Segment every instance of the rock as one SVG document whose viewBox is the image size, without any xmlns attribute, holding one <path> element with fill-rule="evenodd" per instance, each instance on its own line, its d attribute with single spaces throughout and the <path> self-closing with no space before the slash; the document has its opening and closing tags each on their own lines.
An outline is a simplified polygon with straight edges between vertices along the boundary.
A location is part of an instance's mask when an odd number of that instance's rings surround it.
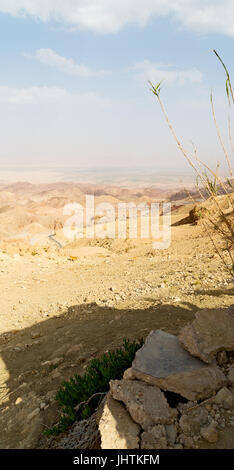
<svg viewBox="0 0 234 470">
<path fill-rule="evenodd" d="M 165 427 L 162 425 L 156 425 L 148 430 L 147 432 L 143 432 L 141 436 L 141 449 L 166 449 L 167 447 L 167 443 Z"/>
<path fill-rule="evenodd" d="M 15 347 L 11 349 L 16 352 L 20 352 L 23 351 L 23 345 L 18 345 Z"/>
<path fill-rule="evenodd" d="M 209 214 L 209 210 L 206 207 L 200 206 L 195 205 L 189 212 L 189 216 L 188 218 L 189 222 L 196 225 L 200 220 Z"/>
<path fill-rule="evenodd" d="M 180 418 L 179 425 L 184 434 L 188 436 L 191 435 L 193 436 L 200 433 L 200 428 L 208 423 L 208 412 L 204 407 L 200 407 L 193 410 L 189 411 Z"/>
<path fill-rule="evenodd" d="M 111 397 L 110 393 L 108 393 L 106 401 L 104 407 L 102 415 L 99 422 L 99 430 L 101 437 L 101 449 L 139 449 L 139 440 L 140 428 L 137 424 L 133 422 L 129 414 L 122 404 L 116 401 Z"/>
<path fill-rule="evenodd" d="M 228 388 L 224 387 L 219 391 L 212 401 L 213 401 L 213 403 L 220 405 L 224 408 L 227 409 L 234 409 L 234 395 Z"/>
<path fill-rule="evenodd" d="M 167 440 L 170 445 L 174 445 L 174 444 L 176 440 L 177 434 L 177 430 L 175 425 L 171 424 L 172 425 L 165 425 L 166 434 Z"/>
<path fill-rule="evenodd" d="M 162 389 L 174 392 L 181 395 L 189 400 L 195 401 L 205 399 L 210 397 L 219 389 L 226 384 L 226 379 L 223 373 L 216 365 L 208 366 L 199 360 L 193 357 L 181 347 L 177 337 L 162 331 L 158 330 L 150 333 L 143 347 L 137 351 L 135 358 L 132 364 L 131 372 L 128 371 L 132 379 L 135 378 L 157 386 Z"/>
<path fill-rule="evenodd" d="M 57 379 L 61 377 L 61 375 L 60 371 L 56 368 L 51 374 L 51 379 Z"/>
<path fill-rule="evenodd" d="M 177 409 L 181 415 L 185 413 L 191 408 L 197 405 L 197 402 L 187 401 L 189 402 L 183 403 L 179 402 L 177 406 Z"/>
<path fill-rule="evenodd" d="M 205 403 L 205 408 L 210 412 L 212 410 L 212 406 L 211 403 L 207 403 L 206 405 Z"/>
<path fill-rule="evenodd" d="M 110 390 L 112 395 L 116 400 L 121 401 L 125 404 L 132 418 L 136 423 L 140 424 L 143 429 L 146 430 L 156 424 L 168 424 L 172 423 L 177 414 L 176 410 L 170 408 L 164 395 L 158 387 L 147 385 L 146 383 L 138 381 L 120 380 L 112 380 L 110 383 Z"/>
<path fill-rule="evenodd" d="M 190 449 L 194 447 L 194 442 L 192 438 L 192 437 L 187 436 L 182 434 L 180 437 L 180 441 L 184 448 Z"/>
<path fill-rule="evenodd" d="M 21 397 L 18 397 L 15 402 L 16 405 L 20 405 L 18 404 L 22 403 L 22 401 L 23 401 Z"/>
<path fill-rule="evenodd" d="M 40 412 L 40 408 L 37 408 L 35 409 L 28 415 L 27 420 L 30 421 L 37 416 Z"/>
<path fill-rule="evenodd" d="M 183 449 L 183 445 L 178 443 L 174 445 L 174 449 Z"/>
<path fill-rule="evenodd" d="M 63 358 L 61 357 L 57 357 L 53 359 L 50 361 L 50 363 L 51 365 L 55 367 L 56 367 L 63 362 Z"/>
<path fill-rule="evenodd" d="M 34 339 L 38 338 L 42 335 L 41 334 L 40 332 L 33 332 L 35 333 L 31 333 L 31 338 Z"/>
<path fill-rule="evenodd" d="M 223 350 L 223 351 L 218 352 L 217 355 L 216 360 L 218 365 L 221 366 L 227 363 L 228 361 L 228 359 L 226 351 Z"/>
<path fill-rule="evenodd" d="M 23 389 L 27 387 L 28 384 L 25 382 L 23 382 L 20 386 L 19 384 L 19 388 Z"/>
<path fill-rule="evenodd" d="M 127 368 L 129 369 L 126 369 L 124 373 L 123 378 L 127 380 L 134 380 L 135 376 L 134 378 L 134 372 L 133 374 L 132 368 Z"/>
<path fill-rule="evenodd" d="M 217 426 L 216 422 L 212 421 L 210 424 L 202 428 L 200 433 L 203 438 L 207 441 L 211 443 L 213 443 L 217 442 L 219 437 L 218 432 L 216 426 Z"/>
<path fill-rule="evenodd" d="M 55 390 L 51 390 L 49 391 L 48 391 L 46 395 L 44 397 L 46 401 L 46 402 L 53 403 L 55 400 L 56 395 L 57 391 Z"/>
<path fill-rule="evenodd" d="M 231 367 L 228 373 L 228 382 L 231 387 L 234 387 L 234 365 L 232 366 Z"/>
<path fill-rule="evenodd" d="M 70 355 L 80 352 L 80 351 L 83 346 L 82 344 L 80 344 L 72 346 L 67 350 L 65 355 L 68 356 L 66 355 Z"/>
<path fill-rule="evenodd" d="M 45 361 L 41 363 L 42 368 L 43 367 L 47 366 L 51 366 L 52 362 L 51 364 L 51 361 Z"/>
<path fill-rule="evenodd" d="M 194 321 L 183 328 L 179 336 L 179 340 L 183 347 L 193 355 L 208 363 L 212 362 L 219 351 L 234 351 L 234 307 L 230 307 L 225 309 L 217 309 L 211 310 L 207 309 L 201 310 L 196 313 Z"/>
</svg>

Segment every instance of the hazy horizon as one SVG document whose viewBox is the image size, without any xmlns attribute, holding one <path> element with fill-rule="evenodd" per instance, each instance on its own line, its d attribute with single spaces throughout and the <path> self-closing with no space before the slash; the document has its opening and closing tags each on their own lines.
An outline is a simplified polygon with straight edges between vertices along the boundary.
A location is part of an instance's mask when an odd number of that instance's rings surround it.
<svg viewBox="0 0 234 470">
<path fill-rule="evenodd" d="M 72 166 L 68 167 L 36 167 L 36 165 L 16 167 L 14 166 L 2 168 L 0 164 L 0 184 L 6 185 L 19 182 L 32 183 L 70 183 L 85 183 L 124 186 L 131 187 L 138 186 L 145 187 L 150 186 L 162 188 L 179 187 L 189 186 L 190 187 L 195 185 L 194 175 L 190 169 L 184 172 L 173 170 L 161 171 L 156 167 L 95 167 L 89 168 Z"/>
</svg>

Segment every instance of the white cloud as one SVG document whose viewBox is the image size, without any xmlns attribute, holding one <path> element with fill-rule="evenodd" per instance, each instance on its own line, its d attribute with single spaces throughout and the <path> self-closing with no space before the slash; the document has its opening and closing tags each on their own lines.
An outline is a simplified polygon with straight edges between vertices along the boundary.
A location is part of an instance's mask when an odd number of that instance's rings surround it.
<svg viewBox="0 0 234 470">
<path fill-rule="evenodd" d="M 211 32 L 220 32 L 229 35 L 234 35 L 234 4 L 233 0 L 144 0 L 0 0 L 0 12 L 4 12 L 16 16 L 30 15 L 43 21 L 48 21 L 53 20 L 62 22 L 74 28 L 83 28 L 92 30 L 101 33 L 110 33 L 118 31 L 127 24 L 134 23 L 143 26 L 149 21 L 152 16 L 161 16 L 170 15 L 181 22 L 187 27 L 197 31 Z"/>
<path fill-rule="evenodd" d="M 171 83 L 176 82 L 183 85 L 186 81 L 193 82 L 202 82 L 202 73 L 198 69 L 194 68 L 182 70 L 170 70 L 172 66 L 165 66 L 154 64 L 148 60 L 144 60 L 143 62 L 138 63 L 133 66 L 130 70 L 138 70 L 143 72 L 145 78 L 153 82 L 166 81 L 164 82 Z"/>
<path fill-rule="evenodd" d="M 0 103 L 19 104 L 48 104 L 63 104 L 68 103 L 71 99 L 71 95 L 65 89 L 53 87 L 41 87 L 19 88 L 15 88 L 0 86 Z"/>
<path fill-rule="evenodd" d="M 108 104 L 108 100 L 100 98 L 99 96 L 92 92 L 77 94 L 73 94 L 63 88 L 53 87 L 45 87 L 13 88 L 4 86 L 0 86 L 0 104 L 13 104 L 22 105 L 31 104 L 35 105 L 42 104 L 73 104 L 77 106 L 86 104 L 91 105 L 94 103 L 99 105 L 103 105 Z"/>
<path fill-rule="evenodd" d="M 103 76 L 108 72 L 102 71 L 96 71 L 90 69 L 84 65 L 76 63 L 72 58 L 67 58 L 62 56 L 58 54 L 50 48 L 41 48 L 36 51 L 34 55 L 25 53 L 24 55 L 29 58 L 34 58 L 44 65 L 46 65 L 57 68 L 59 70 L 69 75 L 86 77 L 95 76 Z"/>
</svg>

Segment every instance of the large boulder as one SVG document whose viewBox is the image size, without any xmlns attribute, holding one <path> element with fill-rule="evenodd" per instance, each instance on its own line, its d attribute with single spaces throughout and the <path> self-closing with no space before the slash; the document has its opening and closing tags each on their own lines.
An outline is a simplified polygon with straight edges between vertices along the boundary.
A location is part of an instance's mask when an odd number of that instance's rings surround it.
<svg viewBox="0 0 234 470">
<path fill-rule="evenodd" d="M 162 331 L 157 330 L 151 332 L 147 338 L 143 347 L 137 351 L 136 355 L 131 368 L 126 371 L 125 378 L 142 380 L 150 384 L 155 385 L 164 390 L 174 392 L 190 400 L 195 401 L 205 399 L 210 397 L 226 384 L 226 378 L 220 369 L 214 364 L 208 366 L 201 361 L 191 356 L 181 345 L 177 337 Z"/>
<path fill-rule="evenodd" d="M 170 408 L 164 395 L 158 387 L 147 385 L 146 383 L 138 381 L 120 380 L 112 380 L 110 383 L 110 390 L 113 398 L 124 403 L 133 420 L 140 425 L 145 430 L 157 424 L 171 424 L 177 415 L 177 411 Z"/>
<path fill-rule="evenodd" d="M 120 402 L 116 401 L 111 397 L 110 393 L 108 393 L 107 397 L 101 417 L 99 423 L 99 430 L 101 437 L 101 449 L 139 449 L 139 442 L 140 428 L 131 418 L 129 414 L 125 408 Z"/>
<path fill-rule="evenodd" d="M 207 363 L 211 363 L 215 359 L 218 352 L 221 351 L 234 351 L 234 307 L 230 307 L 225 309 L 213 309 L 215 310 L 203 309 L 196 313 L 194 321 L 183 328 L 179 335 L 179 340 L 182 346 L 194 356 L 195 356 Z"/>
</svg>

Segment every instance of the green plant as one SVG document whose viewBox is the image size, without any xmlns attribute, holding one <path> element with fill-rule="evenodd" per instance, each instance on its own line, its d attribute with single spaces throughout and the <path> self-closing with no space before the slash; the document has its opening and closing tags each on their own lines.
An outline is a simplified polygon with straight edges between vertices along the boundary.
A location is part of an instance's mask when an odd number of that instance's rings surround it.
<svg viewBox="0 0 234 470">
<path fill-rule="evenodd" d="M 205 177 L 207 187 L 209 188 L 209 193 L 207 194 L 213 194 L 211 195 L 216 196 L 218 192 L 218 184 L 217 186 L 218 173 L 219 163 L 217 163 L 216 171 L 215 172 L 214 176 L 209 174 L 206 170 L 203 173 L 204 179 Z"/>
<path fill-rule="evenodd" d="M 68 381 L 63 382 L 56 395 L 56 399 L 61 409 L 61 413 L 59 421 L 55 426 L 50 429 L 43 433 L 48 436 L 53 435 L 57 435 L 63 432 L 76 421 L 85 419 L 92 415 L 100 402 L 100 396 L 105 395 L 109 389 L 109 381 L 112 379 L 121 379 L 125 370 L 130 367 L 137 351 L 143 344 L 143 339 L 138 342 L 134 342 L 124 339 L 122 348 L 117 349 L 112 352 L 105 353 L 100 358 L 92 360 L 87 368 L 86 372 L 83 376 L 79 375 L 75 375 Z"/>
<path fill-rule="evenodd" d="M 37 251 L 32 251 L 31 254 L 32 256 L 36 256 L 38 254 Z"/>
<path fill-rule="evenodd" d="M 227 68 L 219 55 L 216 50 L 213 50 L 213 51 L 219 60 L 223 67 L 225 71 L 226 75 L 226 91 L 229 102 L 230 104 L 230 95 L 232 99 L 233 104 L 234 102 L 234 96 L 231 83 L 230 76 Z"/>
</svg>

